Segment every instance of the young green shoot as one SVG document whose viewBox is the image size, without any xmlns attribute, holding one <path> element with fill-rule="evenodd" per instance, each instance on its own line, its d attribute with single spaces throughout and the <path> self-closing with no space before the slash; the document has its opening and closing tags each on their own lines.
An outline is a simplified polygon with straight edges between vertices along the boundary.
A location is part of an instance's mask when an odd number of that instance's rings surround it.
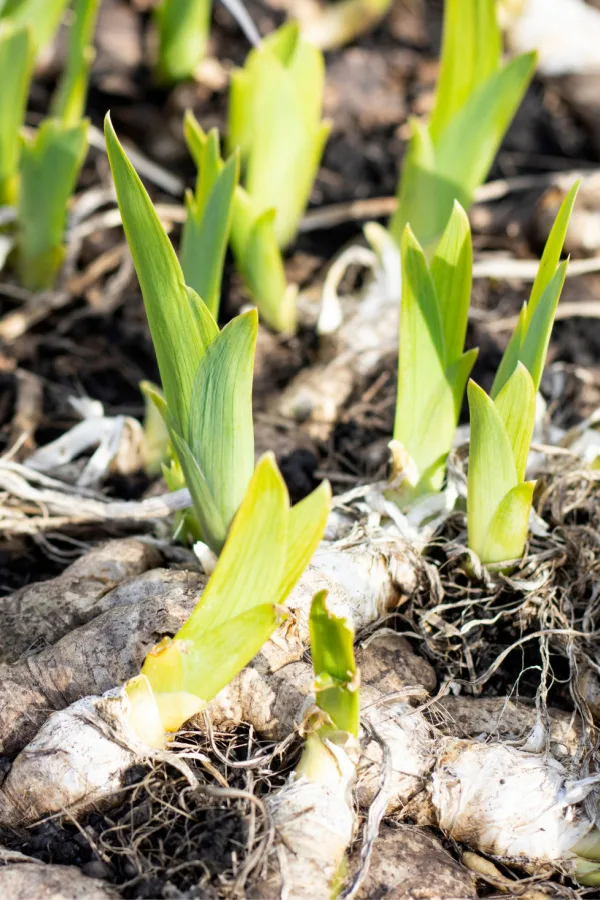
<svg viewBox="0 0 600 900">
<path fill-rule="evenodd" d="M 33 45 L 30 31 L 27 27 L 7 25 L 0 19 L 0 82 L 3 86 L 3 101 L 0 116 L 0 205 L 16 206 L 18 194 L 18 172 L 21 148 L 21 140 L 20 131 L 25 119 L 25 114 L 33 61 Z"/>
<path fill-rule="evenodd" d="M 25 27 L 30 29 L 34 49 L 36 55 L 52 41 L 59 27 L 63 13 L 68 4 L 69 0 L 6 0 L 0 12 L 0 22 L 5 20 L 18 28 Z"/>
<path fill-rule="evenodd" d="M 468 544 L 483 564 L 504 568 L 521 558 L 525 547 L 535 481 L 525 481 L 526 466 L 535 422 L 536 396 L 541 380 L 555 314 L 566 275 L 567 261 L 559 263 L 565 236 L 579 184 L 575 183 L 563 202 L 547 242 L 528 303 L 524 304 L 516 327 L 503 356 L 489 397 L 474 381 L 469 384 L 468 394 L 471 423 L 467 502 L 468 516 Z"/>
<path fill-rule="evenodd" d="M 299 579 L 322 538 L 330 506 L 330 489 L 326 482 L 295 507 L 290 507 L 288 492 L 272 455 L 267 453 L 257 464 L 218 561 L 201 598 L 188 620 L 172 639 L 164 639 L 147 657 L 140 677 L 130 682 L 128 689 L 138 733 L 151 746 L 163 746 L 165 732 L 176 732 L 188 718 L 204 709 L 208 703 L 256 654 L 285 617 L 284 604 L 289 593 Z M 149 692 L 160 715 L 148 718 L 143 714 L 147 707 Z"/>
<path fill-rule="evenodd" d="M 497 151 L 523 97 L 535 69 L 535 54 L 527 54 L 514 58 L 503 66 L 501 34 L 496 17 L 495 0 L 445 0 L 441 66 L 433 112 L 427 125 L 414 119 L 411 124 L 412 134 L 405 156 L 398 191 L 398 207 L 390 223 L 390 229 L 399 245 L 407 222 L 428 254 L 432 252 L 444 229 L 456 199 L 467 211 L 473 202 L 475 191 L 485 180 Z"/>
<path fill-rule="evenodd" d="M 254 354 L 258 325 L 256 309 L 235 318 L 220 331 L 212 314 L 201 298 L 188 286 L 174 250 L 139 178 L 124 152 L 107 116 L 105 130 L 108 154 L 125 232 L 140 284 L 158 363 L 164 396 L 154 395 L 154 399 L 167 425 L 172 445 L 191 495 L 202 540 L 217 554 L 222 548 L 233 518 L 244 496 L 254 468 L 254 441 L 251 398 Z"/>
<path fill-rule="evenodd" d="M 250 51 L 243 69 L 234 72 L 231 80 L 228 135 L 230 151 L 239 147 L 244 185 L 257 218 L 271 210 L 275 210 L 273 226 L 277 245 L 283 249 L 294 240 L 300 219 L 305 210 L 330 128 L 330 123 L 321 120 L 325 71 L 322 53 L 302 38 L 297 23 L 288 23 L 267 37 L 260 46 Z"/>
<path fill-rule="evenodd" d="M 159 82 L 169 84 L 193 78 L 200 64 L 205 57 L 210 28 L 211 6 L 210 0 L 160 0 L 155 9 L 155 18 L 158 40 L 158 57 L 156 65 L 156 75 Z"/>
<path fill-rule="evenodd" d="M 90 70 L 95 57 L 93 38 L 100 0 L 75 0 L 72 10 L 72 18 L 69 35 L 66 64 L 51 104 L 51 116 L 62 120 L 65 125 L 73 127 L 77 126 L 85 112 Z"/>
<path fill-rule="evenodd" d="M 287 283 L 282 255 L 276 240 L 274 228 L 275 211 L 271 209 L 258 215 L 251 198 L 243 188 L 238 185 L 234 198 L 234 208 L 230 241 L 236 264 L 248 291 L 259 312 L 261 320 L 274 331 L 284 334 L 293 334 L 296 329 L 296 302 L 298 290 L 295 285 Z"/>
<path fill-rule="evenodd" d="M 24 138 L 21 155 L 19 194 L 17 221 L 17 237 L 18 245 L 17 262 L 20 278 L 24 286 L 32 290 L 48 289 L 52 287 L 64 258 L 64 237 L 69 199 L 74 189 L 87 152 L 88 140 L 88 123 L 84 120 L 73 127 L 55 119 L 45 119 L 33 136 Z"/>
<path fill-rule="evenodd" d="M 331 751 L 335 746 L 351 749 L 357 741 L 360 723 L 360 680 L 354 657 L 354 631 L 348 620 L 337 616 L 330 611 L 327 604 L 327 591 L 323 590 L 316 594 L 311 607 L 309 624 L 312 656 L 315 679 L 316 713 L 313 721 L 309 720 L 307 737 L 303 754 L 296 771 L 298 776 L 302 776 L 314 783 L 328 784 L 332 776 L 331 767 L 337 767 L 336 753 Z"/>
<path fill-rule="evenodd" d="M 185 202 L 187 215 L 182 232 L 180 253 L 181 265 L 186 283 L 202 298 L 214 318 L 218 319 L 222 275 L 233 213 L 233 200 L 239 176 L 239 156 L 235 152 L 226 163 L 221 159 L 218 130 L 213 129 L 206 135 L 192 113 L 187 111 L 184 121 L 184 132 L 187 145 L 196 165 L 198 173 L 195 192 L 187 191 Z"/>
<path fill-rule="evenodd" d="M 464 351 L 472 277 L 472 249 L 469 221 L 457 201 L 430 266 L 410 226 L 406 226 L 401 244 L 402 290 L 397 400 L 392 451 L 392 486 L 391 495 L 402 507 L 423 494 L 440 491 L 445 476 L 446 460 L 452 446 L 466 384 L 477 355 L 477 350 Z"/>
</svg>

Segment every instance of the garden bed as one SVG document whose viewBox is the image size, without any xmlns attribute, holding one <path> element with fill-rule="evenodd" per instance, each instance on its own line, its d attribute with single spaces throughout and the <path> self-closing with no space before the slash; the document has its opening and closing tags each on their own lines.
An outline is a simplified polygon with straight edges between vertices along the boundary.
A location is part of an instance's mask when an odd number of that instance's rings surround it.
<svg viewBox="0 0 600 900">
<path fill-rule="evenodd" d="M 41 477 L 25 467 L 30 454 L 66 433 L 82 419 L 71 398 L 99 401 L 106 419 L 145 417 L 139 381 L 160 381 L 141 293 L 118 218 L 101 128 L 107 110 L 123 143 L 137 152 L 136 166 L 173 235 L 180 231 L 183 190 L 195 176 L 183 138 L 182 115 L 190 107 L 203 128 L 226 127 L 228 72 L 244 61 L 248 46 L 232 16 L 220 5 L 214 10 L 209 57 L 197 79 L 169 90 L 157 88 L 147 64 L 150 17 L 142 1 L 102 0 L 88 103 L 94 139 L 78 184 L 63 282 L 41 296 L 29 294 L 6 272 L 0 274 L 0 680 L 0 780 L 6 784 L 14 758 L 49 715 L 90 694 L 102 694 L 137 674 L 149 649 L 181 628 L 207 578 L 191 549 L 174 542 L 165 482 L 142 471 L 135 430 L 119 465 L 89 488 L 76 485 L 90 452 Z M 473 566 L 466 547 L 466 514 L 459 507 L 433 530 L 425 548 L 406 540 L 388 554 L 391 600 L 358 634 L 358 661 L 371 709 L 397 702 L 440 738 L 490 740 L 533 753 L 548 749 L 566 769 L 596 775 L 600 688 L 599 671 L 600 469 L 583 457 L 576 429 L 600 407 L 600 274 L 590 271 L 566 279 L 541 388 L 547 406 L 534 440 L 537 525 L 520 565 L 506 575 Z M 298 715 L 312 687 L 306 643 L 299 636 L 285 667 L 267 651 L 250 670 L 256 696 L 268 705 L 234 715 L 235 698 L 193 718 L 177 736 L 169 756 L 134 763 L 110 803 L 0 826 L 0 896 L 66 898 L 208 898 L 280 896 L 267 878 L 277 830 L 266 798 L 285 784 L 303 752 Z M 253 394 L 257 453 L 273 449 L 294 503 L 328 478 L 335 496 L 385 480 L 395 411 L 398 354 L 390 346 L 369 370 L 346 372 L 348 384 L 330 422 L 290 415 L 284 402 L 306 374 L 335 358 L 336 336 L 319 341 L 314 329 L 322 285 L 332 259 L 358 238 L 366 219 L 388 220 L 408 133 L 407 118 L 432 109 L 441 29 L 442 3 L 399 0 L 370 34 L 326 55 L 325 115 L 334 123 L 298 238 L 284 260 L 288 277 L 305 291 L 305 316 L 295 336 L 277 336 L 260 325 Z M 534 78 L 471 215 L 476 266 L 466 348 L 481 347 L 472 376 L 487 392 L 534 275 L 519 278 L 506 259 L 538 260 L 556 208 L 555 195 L 574 172 L 592 173 L 600 162 L 592 125 L 564 100 L 560 82 Z M 359 825 L 340 881 L 342 896 L 363 898 L 592 897 L 600 894 L 577 886 L 567 873 L 491 863 L 496 855 L 442 831 L 433 811 L 428 767 L 407 771 L 402 791 L 392 799 L 384 748 L 371 721 L 357 799 Z M 30 125 L 46 113 L 61 61 L 60 43 L 37 71 L 29 107 Z M 220 324 L 226 324 L 249 300 L 230 255 L 226 258 Z M 354 550 L 371 535 L 359 494 L 344 502 L 355 529 L 338 539 Z M 281 8 L 252 1 L 247 7 L 262 35 L 284 21 Z M 451 457 L 450 478 L 465 494 L 467 446 L 459 441 Z M 350 267 L 339 293 L 355 296 L 364 284 L 365 271 Z M 582 189 L 587 224 L 600 214 Z M 594 255 L 574 245 L 573 260 Z M 388 636 L 390 643 L 376 655 L 372 646 Z M 459 424 L 469 422 L 466 399 Z"/>
</svg>

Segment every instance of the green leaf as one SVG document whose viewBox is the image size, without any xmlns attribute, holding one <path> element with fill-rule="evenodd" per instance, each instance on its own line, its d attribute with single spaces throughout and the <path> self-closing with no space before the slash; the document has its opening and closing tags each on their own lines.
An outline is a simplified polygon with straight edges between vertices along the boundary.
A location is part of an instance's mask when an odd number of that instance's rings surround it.
<svg viewBox="0 0 600 900">
<path fill-rule="evenodd" d="M 486 178 L 504 135 L 520 104 L 535 69 L 535 54 L 526 54 L 512 60 L 502 69 L 494 73 L 472 93 L 465 103 L 435 140 L 436 172 L 442 180 L 455 185 L 455 196 L 466 209 L 472 204 L 475 190 Z M 447 217 L 452 212 L 448 206 Z"/>
<path fill-rule="evenodd" d="M 51 103 L 51 113 L 53 117 L 60 118 L 66 125 L 76 126 L 84 113 L 86 103 L 90 70 L 96 55 L 92 43 L 100 0 L 74 0 L 72 11 L 72 21 L 70 25 L 66 64 Z"/>
<path fill-rule="evenodd" d="M 19 157 L 21 148 L 20 131 L 25 118 L 25 113 L 33 60 L 32 43 L 28 29 L 5 26 L 0 31 L 0 82 L 3 92 L 3 101 L 0 119 L 0 205 L 16 205 Z"/>
<path fill-rule="evenodd" d="M 533 381 L 526 367 L 519 361 L 515 370 L 494 401 L 505 427 L 511 445 L 517 476 L 519 482 L 524 479 L 528 456 L 535 423 L 536 393 Z"/>
<path fill-rule="evenodd" d="M 158 59 L 156 69 L 158 80 L 165 83 L 173 83 L 193 78 L 199 65 L 205 57 L 210 25 L 211 5 L 210 0 L 161 0 L 155 8 L 155 18 L 158 34 Z"/>
<path fill-rule="evenodd" d="M 64 257 L 63 241 L 66 224 L 68 202 L 74 189 L 86 154 L 88 124 L 85 120 L 75 127 L 67 127 L 60 120 L 45 119 L 31 140 L 25 140 L 22 147 L 20 192 L 18 211 L 18 265 L 22 283 L 32 290 L 51 288 Z"/>
<path fill-rule="evenodd" d="M 217 627 L 209 629 L 194 642 L 176 635 L 174 639 L 165 643 L 149 653 L 141 671 L 149 680 L 163 720 L 172 726 L 179 727 L 181 715 L 176 713 L 174 722 L 167 721 L 173 717 L 173 708 L 186 710 L 179 697 L 191 694 L 208 704 L 254 657 L 282 621 L 281 611 L 268 604 L 261 604 L 231 619 Z M 176 730 L 172 727 L 166 730 Z"/>
<path fill-rule="evenodd" d="M 495 0 L 445 0 L 440 74 L 437 87 L 435 103 L 430 122 L 430 133 L 435 140 L 466 102 L 476 87 L 494 73 L 500 63 L 501 45 L 501 35 L 496 19 Z"/>
<path fill-rule="evenodd" d="M 482 562 L 487 565 L 495 565 L 512 560 L 518 559 L 522 556 L 527 538 L 529 517 L 535 483 L 532 481 L 519 484 L 512 488 L 501 501 L 494 515 L 482 545 L 481 551 L 479 555 Z"/>
<path fill-rule="evenodd" d="M 244 498 L 230 528 L 229 534 L 214 571 L 196 608 L 178 634 L 179 639 L 197 642 L 207 629 L 212 629 L 262 604 L 274 602 L 279 595 L 279 587 L 282 581 L 287 547 L 289 500 L 286 487 L 271 454 L 265 454 L 258 462 Z"/>
<path fill-rule="evenodd" d="M 218 315 L 223 268 L 233 213 L 233 199 L 239 173 L 239 161 L 237 155 L 232 156 L 226 164 L 222 166 L 216 143 L 216 151 L 210 134 L 206 142 L 203 158 L 197 163 L 200 167 L 195 198 L 189 194 L 186 198 L 187 217 L 183 228 L 181 246 L 181 264 L 186 282 L 201 296 L 214 317 Z"/>
<path fill-rule="evenodd" d="M 16 27 L 28 27 L 31 31 L 34 46 L 36 54 L 52 41 L 58 29 L 64 11 L 69 0 L 8 0 L 2 11 L 2 19 L 8 21 Z"/>
<path fill-rule="evenodd" d="M 357 737 L 360 723 L 360 706 L 359 683 L 354 654 L 354 632 L 349 620 L 335 615 L 327 608 L 327 591 L 321 591 L 315 595 L 312 603 L 309 621 L 309 625 L 317 704 L 329 717 L 335 729 Z"/>
<path fill-rule="evenodd" d="M 544 367 L 556 310 L 564 284 L 568 263 L 566 259 L 558 268 L 543 293 L 527 326 L 526 332 L 523 338 L 519 355 L 520 360 L 530 372 L 536 393 L 539 388 Z"/>
<path fill-rule="evenodd" d="M 187 436 L 187 430 L 192 392 L 197 369 L 206 349 L 199 333 L 195 313 L 189 301 L 183 274 L 175 253 L 147 193 L 122 148 L 107 114 L 105 122 L 105 133 L 108 155 L 115 184 L 123 225 L 140 284 L 167 403 L 183 436 Z"/>
<path fill-rule="evenodd" d="M 483 563 L 488 562 L 484 555 L 486 538 L 495 514 L 503 499 L 518 483 L 517 473 L 510 441 L 500 414 L 494 403 L 480 387 L 471 381 L 468 387 L 471 429 L 468 475 L 468 544 L 478 555 Z"/>
<path fill-rule="evenodd" d="M 172 417 L 169 417 L 169 435 L 185 479 L 185 484 L 190 492 L 198 524 L 201 530 L 202 540 L 210 546 L 213 551 L 218 553 L 226 540 L 228 529 L 228 525 L 219 506 L 218 498 L 214 496 L 199 463 L 188 444 L 178 431 Z M 175 490 L 183 485 L 176 484 Z"/>
<path fill-rule="evenodd" d="M 309 563 L 323 536 L 331 504 L 331 489 L 329 483 L 325 481 L 306 497 L 290 509 L 288 524 L 287 550 L 283 576 L 275 602 L 280 605 L 284 605 L 285 601 Z"/>
<path fill-rule="evenodd" d="M 330 126 L 320 121 L 323 97 L 325 72 L 323 55 L 316 47 L 303 40 L 295 23 L 289 23 L 272 34 L 248 55 L 242 75 L 233 77 L 229 113 L 229 147 L 240 149 L 245 188 L 252 199 L 256 217 L 274 209 L 273 231 L 277 245 L 281 249 L 292 242 L 309 197 Z"/>
<path fill-rule="evenodd" d="M 202 358 L 210 345 L 220 332 L 216 321 L 207 306 L 198 294 L 190 287 L 186 285 L 186 293 L 189 305 L 198 331 L 200 343 Z"/>
<path fill-rule="evenodd" d="M 166 423 L 167 419 L 165 401 L 160 391 L 151 383 L 143 380 L 140 384 L 140 389 L 144 397 L 145 403 L 143 453 L 144 471 L 148 477 L 154 477 L 160 474 L 168 457 L 169 449 L 169 435 Z"/>
<path fill-rule="evenodd" d="M 274 211 L 270 210 L 259 216 L 255 216 L 250 197 L 239 187 L 235 194 L 231 238 L 232 249 L 240 272 L 263 321 L 277 332 L 292 334 L 296 329 L 296 286 L 287 284 L 282 258 L 276 242 L 273 228 Z"/>
<path fill-rule="evenodd" d="M 417 240 L 426 248 L 430 247 L 442 233 L 447 221 L 445 210 L 446 203 L 441 203 L 441 198 L 447 194 L 451 209 L 455 198 L 453 186 L 443 185 L 435 170 L 435 152 L 428 128 L 420 121 L 414 118 L 409 120 L 411 135 L 404 157 L 401 177 L 398 187 L 398 207 L 391 219 L 389 229 L 399 246 L 406 226 L 409 223 Z"/>
<path fill-rule="evenodd" d="M 468 217 L 458 202 L 455 202 L 452 214 L 431 263 L 431 274 L 436 290 L 444 332 L 447 357 L 449 363 L 459 358 L 463 352 L 467 328 L 472 279 L 472 244 Z"/>
<path fill-rule="evenodd" d="M 534 314 L 540 300 L 555 274 L 559 263 L 570 219 L 581 181 L 579 180 L 573 184 L 562 203 L 553 225 L 545 246 L 529 299 L 527 317 L 528 324 Z"/>
<path fill-rule="evenodd" d="M 490 394 L 493 399 L 495 399 L 513 373 L 519 361 L 519 356 L 526 328 L 527 316 L 527 304 L 524 303 L 520 312 L 517 324 L 502 357 L 500 364 L 496 373 Z"/>
<path fill-rule="evenodd" d="M 207 135 L 203 130 L 191 111 L 187 110 L 184 117 L 184 136 L 189 151 L 196 165 L 197 175 L 194 197 L 199 213 L 203 212 L 208 198 L 215 182 L 223 168 L 224 164 L 220 152 L 220 143 L 218 130 L 214 127 Z"/>
<path fill-rule="evenodd" d="M 254 448 L 252 406 L 252 381 L 255 347 L 258 328 L 258 317 L 254 309 L 232 320 L 212 341 L 198 367 L 192 398 L 188 443 L 220 512 L 220 518 L 228 528 L 241 503 L 251 478 L 254 465 Z"/>
<path fill-rule="evenodd" d="M 402 240 L 401 250 L 402 266 L 402 291 L 398 385 L 394 438 L 403 444 L 411 455 L 413 446 L 423 431 L 423 422 L 430 399 L 446 379 L 446 350 L 439 304 L 434 284 L 428 269 L 425 256 L 408 225 Z"/>
</svg>

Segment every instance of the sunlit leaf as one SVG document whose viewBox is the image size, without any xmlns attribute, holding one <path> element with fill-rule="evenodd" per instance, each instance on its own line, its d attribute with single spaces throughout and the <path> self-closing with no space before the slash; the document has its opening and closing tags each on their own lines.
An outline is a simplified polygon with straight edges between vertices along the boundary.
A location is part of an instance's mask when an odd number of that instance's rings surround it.
<svg viewBox="0 0 600 900">
<path fill-rule="evenodd" d="M 577 180 L 572 186 L 563 201 L 554 222 L 545 246 L 530 296 L 528 304 L 528 322 L 530 321 L 544 292 L 549 285 L 555 274 L 560 260 L 569 223 L 573 208 L 581 182 Z"/>
<path fill-rule="evenodd" d="M 141 288 L 168 407 L 174 415 L 183 436 L 186 437 L 192 392 L 197 368 L 206 349 L 202 341 L 177 257 L 142 183 L 119 143 L 108 115 L 104 124 L 108 156 L 112 171 L 125 232 Z"/>
<path fill-rule="evenodd" d="M 178 638 L 197 641 L 206 630 L 215 628 L 226 621 L 278 596 L 286 557 L 289 502 L 286 487 L 271 454 L 265 454 L 257 465 L 244 498 L 230 528 L 229 535 L 211 578 L 197 607 L 179 633 Z"/>
<path fill-rule="evenodd" d="M 466 102 L 475 89 L 496 71 L 500 61 L 501 49 L 501 35 L 496 19 L 495 0 L 445 0 L 443 35 L 439 77 L 436 92 L 435 103 L 430 122 L 430 133 L 435 140 Z"/>
<path fill-rule="evenodd" d="M 532 378 L 524 365 L 519 362 L 512 375 L 508 380 L 494 401 L 505 427 L 511 445 L 518 481 L 523 481 L 535 422 L 536 393 Z"/>
<path fill-rule="evenodd" d="M 466 336 L 472 279 L 472 245 L 468 217 L 460 205 L 455 203 L 452 214 L 431 263 L 431 275 L 436 289 L 444 332 L 447 357 L 449 364 L 462 355 Z"/>
<path fill-rule="evenodd" d="M 186 281 L 202 298 L 214 316 L 218 316 L 222 275 L 233 212 L 233 199 L 239 172 L 239 161 L 236 153 L 224 164 L 220 157 L 217 131 L 213 131 L 206 137 L 192 115 L 187 115 L 186 120 L 186 140 L 198 168 L 198 176 L 195 194 L 188 193 L 186 200 L 187 217 L 183 227 L 181 243 L 181 265 Z"/>
<path fill-rule="evenodd" d="M 359 687 L 353 647 L 354 633 L 351 624 L 347 619 L 335 615 L 327 608 L 327 591 L 321 591 L 315 595 L 311 608 L 309 624 L 313 667 L 315 675 L 316 699 L 318 705 L 328 716 L 336 729 L 357 736 L 359 728 L 360 708 Z"/>
<path fill-rule="evenodd" d="M 196 643 L 176 635 L 174 639 L 158 647 L 147 656 L 142 672 L 149 680 L 164 723 L 167 730 L 177 730 L 186 711 L 185 706 L 186 698 L 193 697 L 206 704 L 241 671 L 259 651 L 282 620 L 282 613 L 271 605 L 262 604 L 229 619 L 218 627 L 208 629 Z M 194 701 L 188 701 L 188 709 L 193 707 Z M 170 718 L 175 728 L 169 729 Z"/>
<path fill-rule="evenodd" d="M 95 57 L 93 38 L 100 0 L 74 0 L 71 13 L 72 17 L 69 33 L 66 64 L 51 103 L 52 116 L 59 118 L 67 125 L 73 126 L 77 125 L 85 111 L 90 71 Z"/>
<path fill-rule="evenodd" d="M 64 11 L 70 0 L 7 0 L 1 12 L 2 19 L 5 19 L 17 27 L 28 27 L 31 31 L 34 47 L 36 54 L 47 45 L 54 37 L 57 31 Z"/>
<path fill-rule="evenodd" d="M 559 265 L 555 274 L 548 284 L 538 302 L 534 312 L 529 321 L 526 332 L 523 337 L 518 359 L 524 364 L 531 374 L 535 390 L 539 388 L 544 367 L 557 305 L 559 301 L 566 275 L 568 260 Z"/>
<path fill-rule="evenodd" d="M 517 324 L 510 338 L 495 376 L 490 394 L 493 399 L 495 399 L 514 371 L 519 361 L 519 356 L 526 328 L 527 316 L 527 303 L 522 305 Z"/>
<path fill-rule="evenodd" d="M 59 120 L 45 119 L 32 138 L 24 140 L 21 156 L 21 173 L 18 212 L 18 265 L 22 283 L 33 290 L 51 288 L 64 257 L 64 240 L 68 203 L 77 181 L 87 150 L 88 122 L 84 121 L 73 127 L 66 126 Z"/>
<path fill-rule="evenodd" d="M 492 523 L 493 518 L 503 499 L 518 483 L 517 473 L 510 441 L 501 416 L 494 403 L 480 387 L 471 381 L 468 387 L 468 395 L 471 425 L 468 477 L 468 544 L 485 563 L 484 542 Z"/>
<path fill-rule="evenodd" d="M 529 519 L 535 482 L 522 482 L 511 489 L 500 503 L 493 517 L 481 549 L 480 557 L 488 566 L 520 558 L 523 552 L 527 536 Z"/>
<path fill-rule="evenodd" d="M 192 78 L 205 55 L 209 33 L 211 9 L 211 0 L 160 0 L 155 7 L 155 18 L 158 34 L 158 58 L 156 68 L 158 80 L 167 83 L 172 83 Z"/>
<path fill-rule="evenodd" d="M 211 494 L 217 503 L 223 522 L 230 523 L 241 502 L 251 477 L 254 465 L 254 445 L 252 411 L 252 381 L 255 347 L 258 328 L 258 320 L 255 309 L 233 319 L 212 341 L 199 365 L 193 390 L 189 428 L 189 444 L 194 456 L 198 461 Z"/>
<path fill-rule="evenodd" d="M 402 269 L 402 292 L 398 386 L 394 439 L 400 441 L 410 453 L 413 441 L 418 439 L 429 398 L 445 379 L 446 359 L 445 343 L 439 305 L 434 285 L 424 255 L 409 226 L 407 226 L 401 245 Z"/>
<path fill-rule="evenodd" d="M 275 603 L 282 605 L 309 563 L 323 536 L 331 504 L 331 489 L 328 482 L 323 482 L 318 488 L 289 510 L 287 549 L 283 576 Z"/>
<path fill-rule="evenodd" d="M 33 49 L 29 31 L 23 27 L 14 29 L 6 25 L 0 32 L 0 82 L 3 92 L 3 101 L 0 119 L 0 205 L 15 205 L 17 201 L 17 173 L 21 146 L 20 131 L 25 118 L 25 112 L 33 59 Z"/>
</svg>

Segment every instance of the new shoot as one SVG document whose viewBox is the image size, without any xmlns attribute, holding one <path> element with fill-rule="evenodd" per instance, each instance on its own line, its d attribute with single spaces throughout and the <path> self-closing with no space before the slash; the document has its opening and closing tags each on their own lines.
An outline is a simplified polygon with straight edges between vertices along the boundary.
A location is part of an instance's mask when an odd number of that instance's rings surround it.
<svg viewBox="0 0 600 900">
<path fill-rule="evenodd" d="M 161 0 L 155 7 L 154 17 L 157 29 L 158 47 L 158 56 L 156 64 L 156 77 L 159 82 L 169 84 L 193 78 L 199 66 L 205 57 L 210 28 L 211 6 L 210 0 Z"/>
<path fill-rule="evenodd" d="M 267 37 L 258 48 L 251 50 L 243 69 L 234 72 L 231 80 L 228 127 L 228 140 L 230 151 L 238 147 L 240 151 L 244 186 L 251 200 L 256 217 L 274 209 L 274 230 L 278 246 L 285 249 L 295 237 L 299 221 L 306 207 L 331 124 L 321 120 L 325 73 L 322 52 L 302 39 L 297 23 L 288 23 Z"/>
<path fill-rule="evenodd" d="M 502 140 L 521 102 L 535 69 L 535 54 L 524 54 L 502 65 L 502 39 L 496 16 L 495 0 L 445 0 L 441 65 L 434 107 L 429 122 L 411 121 L 412 134 L 405 156 L 398 188 L 398 208 L 390 222 L 390 230 L 399 245 L 406 225 L 410 224 L 417 238 L 428 254 L 432 251 L 444 229 L 456 199 L 467 211 L 472 204 L 476 188 L 484 182 Z"/>
<path fill-rule="evenodd" d="M 6 0 L 1 9 L 0 16 L 0 21 L 5 21 L 18 28 L 30 28 L 34 50 L 36 55 L 52 41 L 58 30 L 63 13 L 68 4 L 69 0 Z"/>
<path fill-rule="evenodd" d="M 139 178 L 124 152 L 107 116 L 105 129 L 107 148 L 125 232 L 140 284 L 160 372 L 164 397 L 155 392 L 153 398 L 166 423 L 173 449 L 192 496 L 198 535 L 217 555 L 222 548 L 231 523 L 245 493 L 254 467 L 254 441 L 251 398 L 254 354 L 258 326 L 256 309 L 236 317 L 220 331 L 208 307 L 192 288 L 186 286 L 184 275 L 173 248 Z"/>
<path fill-rule="evenodd" d="M 72 19 L 69 32 L 66 65 L 52 100 L 51 109 L 52 116 L 62 120 L 65 126 L 77 127 L 85 111 L 90 72 L 95 56 L 93 38 L 100 0 L 75 0 L 72 10 Z"/>
<path fill-rule="evenodd" d="M 353 648 L 354 632 L 348 621 L 333 614 L 327 606 L 327 591 L 320 591 L 312 601 L 309 625 L 315 683 L 316 707 L 305 721 L 306 742 L 300 762 L 285 786 L 266 800 L 276 829 L 276 856 L 291 897 L 317 900 L 330 898 L 339 879 L 345 853 L 355 831 L 352 789 L 356 774 L 360 706 L 359 679 Z M 280 895 L 268 878 L 263 896 Z"/>
<path fill-rule="evenodd" d="M 284 482 L 271 454 L 259 460 L 215 568 L 192 614 L 172 638 L 165 638 L 147 654 L 140 674 L 100 697 L 85 697 L 66 709 L 52 715 L 27 747 L 19 754 L 0 790 L 0 823 L 33 821 L 45 813 L 91 807 L 122 787 L 126 770 L 168 746 L 169 738 L 191 717 L 202 710 L 246 666 L 286 616 L 284 605 L 322 538 L 330 506 L 330 489 L 326 482 L 292 509 Z"/>
<path fill-rule="evenodd" d="M 324 65 L 322 53 L 301 38 L 298 25 L 290 23 L 277 30 L 251 51 L 244 68 L 233 73 L 230 94 L 228 142 L 230 149 L 239 148 L 244 187 L 236 191 L 231 237 L 231 246 L 242 278 L 265 323 L 278 332 L 293 333 L 296 327 L 296 286 L 287 284 L 280 250 L 294 241 L 300 219 L 306 207 L 330 127 L 329 123 L 320 121 L 324 83 Z"/>
<path fill-rule="evenodd" d="M 65 255 L 64 238 L 69 200 L 76 184 L 88 147 L 88 123 L 86 119 L 72 126 L 56 119 L 45 119 L 33 136 L 24 138 L 21 152 L 20 175 L 17 221 L 17 262 L 20 279 L 24 286 L 32 290 L 49 289 L 53 285 Z"/>
<path fill-rule="evenodd" d="M 521 558 L 525 547 L 535 482 L 524 480 L 535 421 L 536 397 L 543 371 L 555 313 L 566 275 L 567 261 L 558 264 L 579 183 L 575 183 L 563 202 L 547 242 L 528 303 L 523 305 L 517 325 L 503 356 L 489 396 L 474 382 L 469 383 L 468 394 L 471 423 L 467 502 L 468 518 L 468 544 L 484 565 L 505 568 Z"/>
<path fill-rule="evenodd" d="M 20 132 L 25 120 L 25 114 L 33 61 L 33 44 L 29 28 L 9 25 L 0 21 L 0 83 L 3 87 L 3 100 L 0 115 L 0 205 L 16 206 L 18 194 L 18 173 L 21 149 L 21 137 Z"/>
<path fill-rule="evenodd" d="M 440 491 L 444 479 L 447 458 L 452 446 L 466 384 L 477 355 L 477 350 L 464 351 L 472 278 L 472 246 L 468 219 L 460 204 L 456 204 L 430 266 L 410 226 L 406 225 L 401 245 L 402 282 L 397 401 L 392 449 L 391 496 L 402 507 L 424 494 Z"/>
<path fill-rule="evenodd" d="M 198 170 L 195 192 L 186 192 L 185 202 L 187 215 L 182 232 L 180 253 L 181 265 L 186 283 L 202 298 L 214 318 L 218 318 L 223 267 L 229 236 L 233 211 L 233 200 L 239 176 L 239 160 L 237 152 L 232 155 L 225 164 L 221 157 L 218 131 L 214 128 L 206 135 L 192 113 L 187 111 L 184 120 L 184 133 L 187 145 Z"/>
</svg>

